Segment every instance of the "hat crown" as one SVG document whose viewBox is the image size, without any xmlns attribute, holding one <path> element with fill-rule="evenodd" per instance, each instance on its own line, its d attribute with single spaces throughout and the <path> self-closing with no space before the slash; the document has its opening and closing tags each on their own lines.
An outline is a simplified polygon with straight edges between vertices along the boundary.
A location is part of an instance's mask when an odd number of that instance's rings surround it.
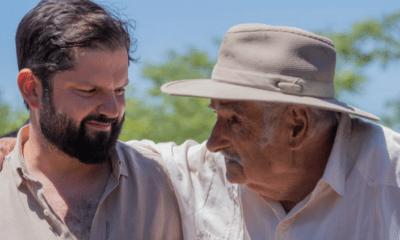
<svg viewBox="0 0 400 240">
<path fill-rule="evenodd" d="M 336 53 L 332 41 L 324 37 L 299 29 L 291 27 L 282 27 L 270 26 L 262 24 L 242 24 L 233 27 L 227 32 L 222 42 L 218 57 L 218 60 L 213 73 L 213 80 L 218 80 L 251 87 L 263 88 L 275 91 L 287 92 L 287 90 L 293 94 L 319 97 L 324 98 L 334 98 L 334 87 L 333 83 L 335 71 L 336 59 Z M 285 84 L 298 84 L 297 90 L 282 88 Z M 240 73 L 236 77 L 231 74 Z M 307 88 L 307 84 L 314 87 Z M 286 83 L 281 85 L 280 82 Z"/>
</svg>

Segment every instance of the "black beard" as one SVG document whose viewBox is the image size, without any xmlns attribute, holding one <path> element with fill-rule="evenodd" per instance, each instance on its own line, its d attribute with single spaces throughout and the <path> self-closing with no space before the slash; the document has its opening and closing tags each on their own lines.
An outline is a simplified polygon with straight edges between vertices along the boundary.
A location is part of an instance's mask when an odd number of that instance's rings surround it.
<svg viewBox="0 0 400 240">
<path fill-rule="evenodd" d="M 42 104 L 40 112 L 40 125 L 42 133 L 47 140 L 61 151 L 73 158 L 77 158 L 81 162 L 87 164 L 101 164 L 107 161 L 111 158 L 113 152 L 124 121 L 125 114 L 119 123 L 117 118 L 113 119 L 107 118 L 103 115 L 90 115 L 84 118 L 77 128 L 78 124 L 74 119 L 70 118 L 64 113 L 60 111 L 56 111 L 51 97 L 44 92 L 42 100 Z M 92 120 L 103 123 L 111 123 L 111 132 L 102 132 L 88 133 L 85 124 L 89 121 L 94 121 Z"/>
</svg>

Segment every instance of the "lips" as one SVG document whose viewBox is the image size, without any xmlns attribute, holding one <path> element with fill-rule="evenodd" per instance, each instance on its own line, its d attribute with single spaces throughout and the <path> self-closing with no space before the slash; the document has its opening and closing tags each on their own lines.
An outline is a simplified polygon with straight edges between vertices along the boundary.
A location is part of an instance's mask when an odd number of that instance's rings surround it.
<svg viewBox="0 0 400 240">
<path fill-rule="evenodd" d="M 109 130 L 111 127 L 111 123 L 107 123 L 94 121 L 88 121 L 87 124 L 97 129 L 102 130 Z"/>
<path fill-rule="evenodd" d="M 245 175 L 244 174 L 244 170 L 242 165 L 241 165 L 236 161 L 226 158 L 225 157 L 226 171 L 226 177 L 229 182 L 233 183 L 237 183 L 242 184 Z"/>
</svg>

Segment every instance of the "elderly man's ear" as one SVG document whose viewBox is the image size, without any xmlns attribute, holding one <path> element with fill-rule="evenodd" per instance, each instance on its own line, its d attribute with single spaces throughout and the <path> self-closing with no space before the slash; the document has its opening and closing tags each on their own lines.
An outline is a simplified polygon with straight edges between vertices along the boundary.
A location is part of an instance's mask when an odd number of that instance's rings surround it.
<svg viewBox="0 0 400 240">
<path fill-rule="evenodd" d="M 41 83 L 39 80 L 33 73 L 30 69 L 23 69 L 19 72 L 18 79 L 18 86 L 22 96 L 24 99 L 28 104 L 32 110 L 37 109 L 39 105 L 39 102 L 41 94 Z"/>
<path fill-rule="evenodd" d="M 296 105 L 289 108 L 286 112 L 286 119 L 288 128 L 287 130 L 289 147 L 293 150 L 299 149 L 303 145 L 304 141 L 308 135 L 309 129 L 310 113 L 310 109 L 305 106 Z"/>
<path fill-rule="evenodd" d="M 11 152 L 14 148 L 16 144 L 16 138 L 0 138 L 0 172 L 2 168 L 2 164 L 7 154 Z"/>
</svg>

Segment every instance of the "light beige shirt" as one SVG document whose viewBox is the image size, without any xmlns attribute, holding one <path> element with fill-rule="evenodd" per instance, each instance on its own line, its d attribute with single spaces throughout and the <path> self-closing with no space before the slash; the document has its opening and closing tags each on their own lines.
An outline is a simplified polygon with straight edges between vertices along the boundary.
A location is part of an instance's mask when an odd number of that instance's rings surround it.
<svg viewBox="0 0 400 240">
<path fill-rule="evenodd" d="M 340 240 L 344 239 L 389 240 L 400 239 L 400 134 L 384 127 L 357 119 L 352 119 L 346 114 L 342 114 L 332 151 L 325 172 L 313 191 L 287 214 L 277 201 L 266 201 L 244 186 L 229 183 L 225 176 L 225 165 L 223 155 L 210 153 L 205 147 L 205 143 L 199 144 L 190 140 L 180 146 L 170 143 L 155 144 L 151 141 L 129 142 L 127 144 L 140 144 L 149 146 L 162 154 L 176 192 L 182 216 L 184 236 L 188 239 L 267 239 Z"/>
<path fill-rule="evenodd" d="M 139 149 L 140 153 L 136 150 L 118 141 L 116 146 L 117 156 L 112 161 L 113 171 L 107 183 L 105 191 L 101 199 L 91 227 L 90 240 L 117 239 L 169 239 L 173 240 L 182 238 L 181 222 L 177 202 L 163 166 L 159 162 L 159 155 L 155 154 L 148 150 Z M 29 137 L 29 125 L 20 130 L 15 148 L 5 159 L 0 176 L 0 239 L 4 240 L 27 239 L 74 239 L 66 224 L 56 215 L 51 206 L 47 203 L 42 184 L 29 176 L 21 152 L 21 146 Z"/>
</svg>

